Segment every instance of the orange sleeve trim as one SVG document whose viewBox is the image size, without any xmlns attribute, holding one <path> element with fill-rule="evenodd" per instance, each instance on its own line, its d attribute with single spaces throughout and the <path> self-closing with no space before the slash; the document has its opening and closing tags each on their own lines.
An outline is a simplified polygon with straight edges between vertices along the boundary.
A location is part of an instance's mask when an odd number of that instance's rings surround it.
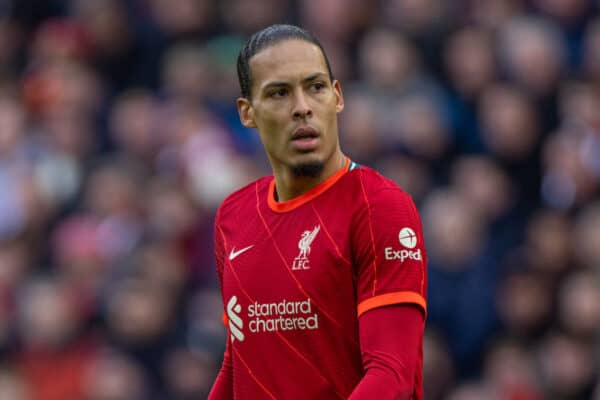
<svg viewBox="0 0 600 400">
<path fill-rule="evenodd" d="M 426 314 L 427 309 L 426 302 L 423 296 L 415 292 L 405 291 L 399 292 L 389 293 L 369 298 L 361 302 L 358 306 L 358 317 L 370 310 L 376 308 L 389 305 L 403 303 L 409 303 L 419 305 Z"/>
<path fill-rule="evenodd" d="M 224 312 L 222 316 L 222 321 L 226 328 L 227 326 L 228 328 L 228 318 L 225 312 Z"/>
<path fill-rule="evenodd" d="M 275 199 L 275 182 L 274 178 L 270 181 L 268 192 L 268 205 L 270 209 L 276 212 L 288 212 L 308 202 L 327 190 L 334 184 L 348 171 L 350 164 L 350 160 L 347 156 L 344 167 L 340 169 L 321 183 L 300 196 L 284 202 L 277 202 Z"/>
</svg>

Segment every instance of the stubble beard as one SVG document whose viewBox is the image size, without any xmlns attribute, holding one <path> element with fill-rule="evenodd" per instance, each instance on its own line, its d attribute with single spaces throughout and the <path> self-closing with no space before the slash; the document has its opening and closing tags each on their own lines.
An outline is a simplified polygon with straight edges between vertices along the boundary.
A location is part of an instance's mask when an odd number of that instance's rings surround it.
<svg viewBox="0 0 600 400">
<path fill-rule="evenodd" d="M 306 162 L 293 166 L 292 167 L 292 171 L 293 175 L 297 178 L 315 178 L 319 176 L 322 172 L 324 168 L 324 163 L 320 161 L 312 161 L 310 162 Z"/>
</svg>

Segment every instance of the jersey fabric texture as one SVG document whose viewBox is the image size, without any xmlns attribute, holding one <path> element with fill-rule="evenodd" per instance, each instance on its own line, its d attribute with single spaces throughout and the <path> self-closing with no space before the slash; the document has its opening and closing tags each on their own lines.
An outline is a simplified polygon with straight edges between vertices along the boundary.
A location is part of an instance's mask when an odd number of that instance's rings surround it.
<svg viewBox="0 0 600 400">
<path fill-rule="evenodd" d="M 229 196 L 219 208 L 215 225 L 215 250 L 225 312 L 224 320 L 228 327 L 228 348 L 233 366 L 233 391 L 235 399 L 347 399 L 363 375 L 357 320 L 371 309 L 399 303 L 410 303 L 426 312 L 426 258 L 421 223 L 412 199 L 395 184 L 375 171 L 347 160 L 345 167 L 302 196 L 283 202 L 276 202 L 273 176 L 261 178 Z M 420 348 L 414 383 L 413 399 L 422 399 L 422 352 Z"/>
</svg>

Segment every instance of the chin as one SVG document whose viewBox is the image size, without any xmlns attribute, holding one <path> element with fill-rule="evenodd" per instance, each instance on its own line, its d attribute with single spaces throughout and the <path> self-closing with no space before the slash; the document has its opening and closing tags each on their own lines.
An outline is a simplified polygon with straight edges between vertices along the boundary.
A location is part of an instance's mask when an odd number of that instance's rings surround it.
<svg viewBox="0 0 600 400">
<path fill-rule="evenodd" d="M 313 160 L 311 161 L 306 161 L 300 162 L 292 166 L 292 173 L 297 177 L 303 177 L 314 178 L 319 176 L 322 172 L 325 166 L 323 162 L 318 160 Z"/>
</svg>

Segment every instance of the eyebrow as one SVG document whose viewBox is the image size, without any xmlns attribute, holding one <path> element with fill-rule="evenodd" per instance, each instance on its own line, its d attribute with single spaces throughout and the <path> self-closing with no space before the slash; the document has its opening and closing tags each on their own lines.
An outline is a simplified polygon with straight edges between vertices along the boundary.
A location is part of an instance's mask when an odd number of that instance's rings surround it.
<svg viewBox="0 0 600 400">
<path fill-rule="evenodd" d="M 316 73 L 315 73 L 302 80 L 303 84 L 304 83 L 315 80 L 322 77 L 326 77 L 328 75 L 322 72 L 318 72 Z"/>
<path fill-rule="evenodd" d="M 277 81 L 268 83 L 264 86 L 263 86 L 262 90 L 267 90 L 271 88 L 289 86 L 289 82 L 281 81 Z M 304 83 L 308 82 L 313 81 L 319 78 L 325 77 L 328 75 L 322 72 L 317 72 L 315 73 L 310 75 L 302 80 L 301 82 Z"/>
</svg>

